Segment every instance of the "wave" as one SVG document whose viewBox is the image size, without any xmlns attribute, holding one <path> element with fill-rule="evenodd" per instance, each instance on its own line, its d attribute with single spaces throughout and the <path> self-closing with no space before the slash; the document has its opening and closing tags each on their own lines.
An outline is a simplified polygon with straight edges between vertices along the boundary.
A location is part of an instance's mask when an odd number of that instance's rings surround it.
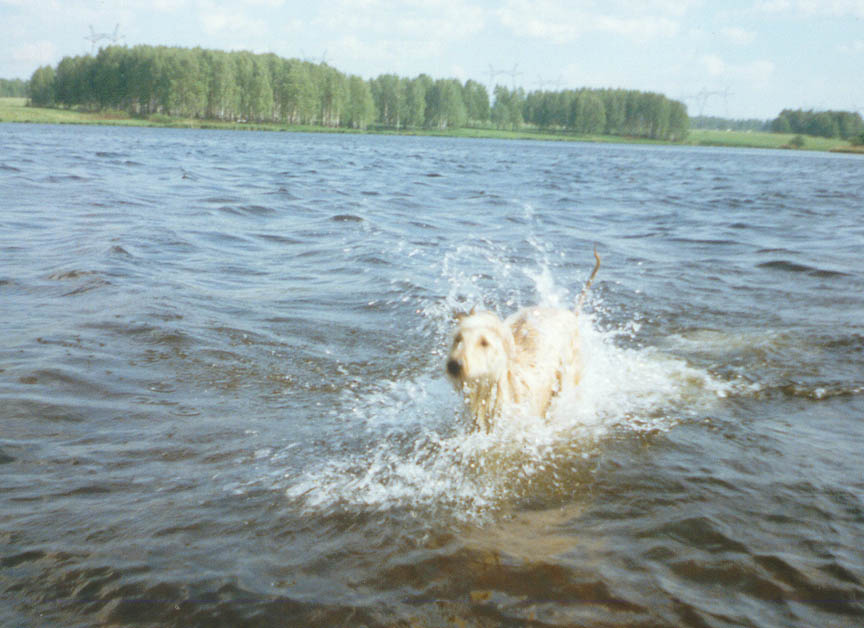
<svg viewBox="0 0 864 628">
<path fill-rule="evenodd" d="M 841 277 L 849 276 L 848 273 L 818 268 L 785 260 L 775 260 L 758 264 L 757 268 L 772 270 L 776 270 L 793 273 L 803 273 L 822 278 Z"/>
<path fill-rule="evenodd" d="M 731 382 L 735 395 L 759 399 L 804 399 L 819 401 L 840 397 L 849 397 L 864 394 L 864 379 L 860 376 L 864 349 L 864 338 L 861 334 L 842 331 L 829 335 L 803 334 L 795 330 L 761 329 L 725 330 L 695 328 L 681 331 L 664 337 L 659 344 L 663 349 L 697 362 L 714 364 L 713 369 Z"/>
<path fill-rule="evenodd" d="M 273 215 L 277 213 L 277 209 L 267 206 L 255 204 L 249 205 L 223 205 L 218 208 L 219 211 L 225 214 L 240 216 L 256 216 L 260 217 Z"/>
<path fill-rule="evenodd" d="M 330 221 L 335 222 L 364 222 L 363 218 L 359 216 L 351 214 L 339 214 L 331 216 Z"/>
</svg>

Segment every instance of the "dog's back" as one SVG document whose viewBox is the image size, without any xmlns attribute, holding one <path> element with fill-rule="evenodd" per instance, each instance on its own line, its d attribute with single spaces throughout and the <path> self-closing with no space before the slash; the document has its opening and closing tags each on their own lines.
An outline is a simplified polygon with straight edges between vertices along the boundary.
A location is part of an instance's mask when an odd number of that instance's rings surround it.
<svg viewBox="0 0 864 628">
<path fill-rule="evenodd" d="M 514 375 L 519 381 L 521 390 L 526 398 L 520 399 L 520 403 L 527 405 L 534 414 L 544 417 L 553 396 L 565 386 L 578 384 L 581 374 L 581 362 L 578 323 L 578 317 L 572 311 L 539 307 L 532 307 L 521 310 L 504 321 L 511 328 L 516 348 L 511 367 Z"/>
</svg>

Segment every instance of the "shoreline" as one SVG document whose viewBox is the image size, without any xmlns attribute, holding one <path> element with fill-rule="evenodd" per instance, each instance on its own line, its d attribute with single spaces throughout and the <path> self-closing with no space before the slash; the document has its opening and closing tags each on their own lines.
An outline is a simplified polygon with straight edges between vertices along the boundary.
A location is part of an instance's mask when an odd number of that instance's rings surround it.
<svg viewBox="0 0 864 628">
<path fill-rule="evenodd" d="M 564 132 L 544 131 L 531 129 L 511 130 L 471 127 L 446 130 L 418 129 L 405 130 L 382 128 L 357 129 L 304 125 L 289 125 L 274 123 L 247 123 L 187 118 L 171 118 L 160 114 L 149 118 L 135 118 L 123 112 L 107 112 L 91 113 L 64 109 L 27 107 L 23 98 L 0 98 L 0 123 L 43 124 L 71 124 L 244 131 L 327 133 L 447 137 L 486 139 L 602 143 L 684 146 L 707 146 L 737 148 L 785 149 L 864 154 L 864 146 L 855 146 L 845 140 L 807 136 L 803 147 L 795 149 L 789 144 L 795 135 L 761 132 L 691 129 L 687 138 L 682 141 L 657 140 L 646 138 L 606 135 L 581 135 Z"/>
</svg>

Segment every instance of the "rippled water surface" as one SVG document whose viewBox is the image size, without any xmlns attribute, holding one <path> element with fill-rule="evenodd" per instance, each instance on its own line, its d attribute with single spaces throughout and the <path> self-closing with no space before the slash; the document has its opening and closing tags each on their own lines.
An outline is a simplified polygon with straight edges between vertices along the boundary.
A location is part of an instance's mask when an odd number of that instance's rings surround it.
<svg viewBox="0 0 864 628">
<path fill-rule="evenodd" d="M 0 625 L 595 626 L 855 626 L 864 623 L 864 164 L 860 157 L 790 152 L 413 138 L 6 125 L 0 135 Z M 561 395 L 551 419 L 501 427 L 490 435 L 472 433 L 442 369 L 454 312 L 480 305 L 505 315 L 532 303 L 571 307 L 591 269 L 595 243 L 604 261 L 582 319 L 586 372 L 581 388 Z"/>
</svg>

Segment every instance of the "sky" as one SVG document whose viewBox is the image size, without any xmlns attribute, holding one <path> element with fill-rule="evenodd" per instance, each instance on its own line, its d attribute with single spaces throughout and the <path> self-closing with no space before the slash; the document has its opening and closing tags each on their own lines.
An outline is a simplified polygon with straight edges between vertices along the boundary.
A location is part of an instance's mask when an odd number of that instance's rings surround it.
<svg viewBox="0 0 864 628">
<path fill-rule="evenodd" d="M 55 65 L 63 58 L 93 51 L 92 33 L 104 37 L 96 44 L 163 45 L 275 53 L 281 57 L 323 61 L 344 72 L 370 78 L 389 72 L 410 78 L 422 73 L 438 78 L 474 79 L 488 85 L 520 86 L 526 89 L 621 88 L 660 92 L 687 104 L 690 115 L 772 119 L 784 108 L 864 111 L 864 0 L 452 0 L 160 0 L 0 0 L 0 78 L 28 78 L 39 65 Z"/>
</svg>

